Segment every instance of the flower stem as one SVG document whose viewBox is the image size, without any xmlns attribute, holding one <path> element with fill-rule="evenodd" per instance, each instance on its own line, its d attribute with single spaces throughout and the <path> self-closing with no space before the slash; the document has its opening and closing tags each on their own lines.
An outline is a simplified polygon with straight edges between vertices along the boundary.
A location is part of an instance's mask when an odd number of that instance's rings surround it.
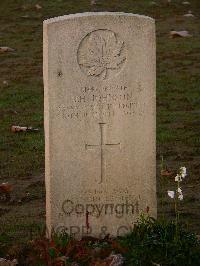
<svg viewBox="0 0 200 266">
<path fill-rule="evenodd" d="M 163 183 L 163 178 L 162 173 L 161 176 L 161 203 L 162 217 L 164 221 L 164 210 L 163 205 L 164 207 L 163 201 L 164 203 L 163 192 L 163 186 L 164 188 Z M 164 172 L 164 159 L 162 155 L 161 157 L 161 164 L 160 168 L 161 168 L 161 174 L 162 172 L 163 170 Z"/>
<path fill-rule="evenodd" d="M 179 237 L 178 231 L 179 221 L 179 210 L 178 206 L 179 208 L 178 203 L 178 189 L 180 188 L 180 184 L 178 183 L 180 183 L 178 180 L 177 185 L 177 189 L 176 194 L 174 199 L 175 203 L 175 207 L 176 219 L 176 241 L 178 241 Z"/>
</svg>

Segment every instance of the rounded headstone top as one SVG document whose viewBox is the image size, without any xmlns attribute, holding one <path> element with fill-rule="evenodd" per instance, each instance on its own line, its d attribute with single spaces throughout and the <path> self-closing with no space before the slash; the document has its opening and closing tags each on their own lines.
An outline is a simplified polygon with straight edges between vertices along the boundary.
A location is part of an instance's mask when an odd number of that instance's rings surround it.
<svg viewBox="0 0 200 266">
<path fill-rule="evenodd" d="M 155 21 L 153 18 L 143 15 L 129 13 L 119 12 L 86 12 L 84 13 L 80 13 L 72 14 L 61 16 L 56 17 L 44 20 L 44 25 L 45 25 L 53 23 L 60 22 L 65 20 L 78 18 L 85 17 L 102 16 L 117 16 L 130 17 L 134 17 L 139 19 L 148 20 L 154 23 Z"/>
</svg>

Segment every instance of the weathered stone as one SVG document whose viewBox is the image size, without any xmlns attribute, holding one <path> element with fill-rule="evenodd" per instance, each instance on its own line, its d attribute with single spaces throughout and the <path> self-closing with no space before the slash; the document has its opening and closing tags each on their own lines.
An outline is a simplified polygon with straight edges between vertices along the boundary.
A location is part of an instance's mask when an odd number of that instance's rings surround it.
<svg viewBox="0 0 200 266">
<path fill-rule="evenodd" d="M 102 237 L 109 233 L 113 235 L 124 234 L 131 228 L 141 212 L 145 212 L 146 207 L 149 206 L 151 216 L 156 216 L 156 185 L 155 162 L 155 33 L 154 20 L 148 17 L 130 14 L 102 12 L 104 13 L 87 13 L 65 16 L 51 19 L 44 21 L 44 75 L 45 97 L 45 130 L 46 170 L 47 214 L 47 225 L 49 230 L 66 227 L 69 233 L 79 236 L 86 234 Z"/>
</svg>

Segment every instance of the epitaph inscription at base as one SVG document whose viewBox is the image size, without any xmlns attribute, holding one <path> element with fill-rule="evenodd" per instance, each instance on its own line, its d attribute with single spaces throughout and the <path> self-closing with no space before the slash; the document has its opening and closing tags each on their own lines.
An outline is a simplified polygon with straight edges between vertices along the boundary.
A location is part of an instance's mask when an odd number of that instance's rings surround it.
<svg viewBox="0 0 200 266">
<path fill-rule="evenodd" d="M 68 233 L 77 237 L 88 235 L 103 237 L 109 233 L 114 236 L 124 234 L 130 231 L 140 214 L 145 211 L 148 205 L 150 215 L 156 216 L 156 184 L 155 161 L 155 29 L 154 20 L 148 17 L 123 13 L 96 12 L 71 15 L 51 19 L 44 21 L 44 62 L 45 112 L 45 166 L 47 223 L 48 231 L 65 229 Z"/>
</svg>

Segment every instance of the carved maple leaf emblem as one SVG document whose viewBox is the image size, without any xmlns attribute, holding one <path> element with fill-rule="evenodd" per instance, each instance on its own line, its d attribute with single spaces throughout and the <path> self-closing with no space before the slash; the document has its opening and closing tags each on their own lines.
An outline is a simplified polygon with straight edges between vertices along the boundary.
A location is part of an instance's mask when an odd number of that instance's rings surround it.
<svg viewBox="0 0 200 266">
<path fill-rule="evenodd" d="M 124 42 L 117 39 L 114 33 L 110 31 L 107 35 L 101 34 L 100 30 L 99 32 L 93 33 L 89 36 L 87 42 L 87 49 L 84 49 L 80 55 L 79 60 L 80 65 L 86 68 L 86 72 L 88 76 L 101 76 L 104 80 L 107 75 L 107 71 L 110 69 L 119 69 L 121 64 L 125 61 L 126 57 L 120 53 L 124 46 Z"/>
</svg>

